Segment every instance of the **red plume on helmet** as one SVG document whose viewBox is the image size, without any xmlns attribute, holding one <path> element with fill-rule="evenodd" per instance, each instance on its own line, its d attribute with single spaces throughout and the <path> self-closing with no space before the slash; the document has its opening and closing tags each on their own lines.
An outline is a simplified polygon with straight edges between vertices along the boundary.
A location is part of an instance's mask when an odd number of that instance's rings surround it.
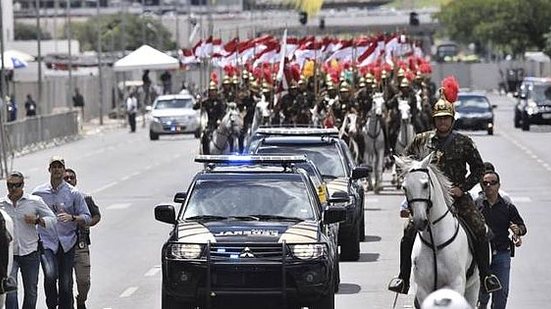
<svg viewBox="0 0 551 309">
<path fill-rule="evenodd" d="M 453 103 L 457 101 L 458 94 L 459 90 L 459 85 L 456 79 L 452 76 L 449 76 L 442 80 L 441 86 L 442 84 L 442 93 L 444 97 L 448 102 Z"/>
<path fill-rule="evenodd" d="M 210 78 L 210 80 L 216 83 L 217 85 L 218 83 L 218 77 L 216 73 L 217 72 L 212 72 Z"/>
</svg>

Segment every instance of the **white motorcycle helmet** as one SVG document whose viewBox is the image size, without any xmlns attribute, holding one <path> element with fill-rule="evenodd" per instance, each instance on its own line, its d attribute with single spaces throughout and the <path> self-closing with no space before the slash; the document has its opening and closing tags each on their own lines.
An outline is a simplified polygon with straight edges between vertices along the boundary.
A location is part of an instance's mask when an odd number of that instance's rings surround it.
<svg viewBox="0 0 551 309">
<path fill-rule="evenodd" d="M 447 288 L 443 288 L 436 291 L 428 295 L 426 299 L 423 302 L 421 308 L 424 309 L 473 309 L 470 305 L 462 295 L 455 291 Z"/>
</svg>

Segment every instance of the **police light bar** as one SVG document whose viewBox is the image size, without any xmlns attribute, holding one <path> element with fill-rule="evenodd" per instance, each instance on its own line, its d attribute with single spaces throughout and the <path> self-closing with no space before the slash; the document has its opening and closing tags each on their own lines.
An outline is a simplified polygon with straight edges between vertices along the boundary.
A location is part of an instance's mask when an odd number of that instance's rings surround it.
<svg viewBox="0 0 551 309">
<path fill-rule="evenodd" d="M 307 162 L 307 159 L 305 155 L 271 155 L 267 156 L 259 155 L 248 155 L 244 156 L 240 155 L 197 155 L 194 161 L 198 163 L 217 164 L 240 165 L 265 164 L 283 164 L 300 163 Z"/>
<path fill-rule="evenodd" d="M 256 130 L 256 134 L 265 135 L 271 135 L 292 136 L 315 136 L 336 135 L 340 134 L 337 128 L 260 128 Z"/>
</svg>

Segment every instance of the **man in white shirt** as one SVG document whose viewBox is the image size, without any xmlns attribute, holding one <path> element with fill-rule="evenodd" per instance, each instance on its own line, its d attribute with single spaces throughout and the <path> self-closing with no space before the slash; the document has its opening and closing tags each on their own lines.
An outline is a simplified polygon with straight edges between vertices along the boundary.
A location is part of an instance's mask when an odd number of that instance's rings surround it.
<svg viewBox="0 0 551 309">
<path fill-rule="evenodd" d="M 38 248 L 39 239 L 37 231 L 37 225 L 47 228 L 51 228 L 56 222 L 56 218 L 54 214 L 39 196 L 25 194 L 23 189 L 24 183 L 24 176 L 19 172 L 15 171 L 10 173 L 6 181 L 8 191 L 8 195 L 0 199 L 0 208 L 6 212 L 12 219 L 14 223 L 14 249 L 13 253 L 14 257 L 13 266 L 11 270 L 11 277 L 16 279 L 20 268 L 23 280 L 24 292 L 23 309 L 36 309 L 38 277 L 40 262 Z M 18 309 L 18 304 L 17 291 L 9 292 L 6 298 L 6 309 Z"/>
<path fill-rule="evenodd" d="M 136 131 L 136 121 L 137 107 L 138 109 L 137 103 L 137 99 L 134 91 L 132 91 L 126 101 L 127 112 L 128 116 L 128 120 L 130 127 L 130 132 L 132 133 Z"/>
</svg>

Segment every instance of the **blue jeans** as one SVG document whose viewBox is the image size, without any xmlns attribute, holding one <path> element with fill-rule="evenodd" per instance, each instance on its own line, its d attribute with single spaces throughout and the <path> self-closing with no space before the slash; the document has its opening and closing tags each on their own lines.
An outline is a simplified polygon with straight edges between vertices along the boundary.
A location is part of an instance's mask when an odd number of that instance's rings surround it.
<svg viewBox="0 0 551 309">
<path fill-rule="evenodd" d="M 492 257 L 492 262 L 490 266 L 490 271 L 497 276 L 501 283 L 502 289 L 498 291 L 492 293 L 492 304 L 491 309 L 505 309 L 506 307 L 509 290 L 510 267 L 511 261 L 510 251 L 501 251 Z M 488 304 L 490 299 L 490 295 L 485 293 L 484 294 L 481 290 L 479 298 L 481 308 L 485 308 Z"/>
<path fill-rule="evenodd" d="M 74 301 L 73 298 L 73 279 L 72 275 L 73 269 L 75 248 L 74 247 L 67 252 L 64 252 L 60 243 L 58 252 L 56 253 L 49 249 L 45 249 L 44 253 L 41 257 L 41 263 L 44 274 L 44 287 L 45 291 L 47 308 L 52 309 L 72 309 Z"/>
<path fill-rule="evenodd" d="M 24 256 L 14 255 L 13 265 L 10 276 L 17 280 L 19 268 L 21 272 L 23 282 L 24 292 L 23 309 L 35 309 L 37 300 L 37 291 L 40 261 L 37 251 Z M 16 290 L 7 294 L 6 299 L 6 309 L 18 309 L 18 295 Z"/>
</svg>

